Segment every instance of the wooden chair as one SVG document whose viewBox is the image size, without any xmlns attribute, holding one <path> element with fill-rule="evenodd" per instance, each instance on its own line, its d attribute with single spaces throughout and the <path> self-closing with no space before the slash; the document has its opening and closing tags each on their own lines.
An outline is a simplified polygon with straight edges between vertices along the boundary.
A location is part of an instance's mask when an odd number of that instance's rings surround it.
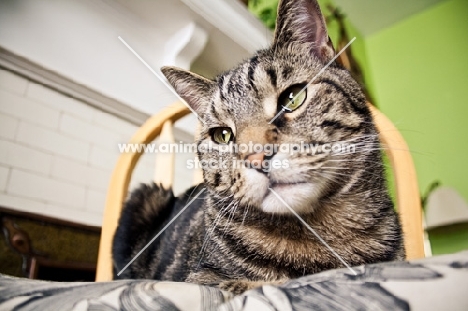
<svg viewBox="0 0 468 311">
<path fill-rule="evenodd" d="M 401 135 L 389 119 L 374 107 L 369 105 L 380 133 L 381 138 L 392 166 L 396 187 L 396 204 L 402 223 L 405 239 L 407 259 L 414 259 L 424 257 L 422 217 L 420 198 L 414 165 L 407 145 Z M 117 226 L 121 210 L 126 197 L 132 171 L 140 157 L 142 153 L 125 153 L 120 156 L 113 172 L 107 195 L 98 259 L 96 281 L 107 281 L 112 280 L 112 260 L 111 253 L 113 236 Z M 169 136 L 172 124 L 190 112 L 184 104 L 177 102 L 150 118 L 135 134 L 129 143 L 147 144 L 152 142 L 158 135 Z M 166 162 L 163 167 L 167 168 L 165 174 L 156 172 L 155 181 L 161 183 L 166 187 L 171 187 L 173 180 L 173 173 L 167 171 L 168 164 Z M 171 166 L 174 161 L 169 159 Z"/>
</svg>

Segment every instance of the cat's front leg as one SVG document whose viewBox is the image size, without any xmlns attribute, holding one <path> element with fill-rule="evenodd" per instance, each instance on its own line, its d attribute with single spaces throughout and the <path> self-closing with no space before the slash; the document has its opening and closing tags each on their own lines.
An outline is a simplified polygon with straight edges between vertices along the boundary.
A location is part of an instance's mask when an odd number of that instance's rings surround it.
<svg viewBox="0 0 468 311">
<path fill-rule="evenodd" d="M 185 280 L 185 282 L 194 283 L 202 285 L 212 286 L 216 286 L 222 282 L 222 281 L 228 279 L 223 275 L 218 273 L 214 270 L 207 269 L 203 269 L 195 272 L 191 272 Z"/>
<path fill-rule="evenodd" d="M 239 295 L 243 293 L 248 290 L 263 286 L 264 285 L 279 285 L 284 283 L 288 280 L 274 281 L 251 281 L 246 279 L 244 280 L 233 280 L 223 281 L 219 283 L 218 288 L 222 290 L 229 291 L 235 295 Z"/>
<path fill-rule="evenodd" d="M 215 286 L 222 290 L 229 291 L 235 295 L 239 295 L 251 289 L 263 286 L 264 285 L 279 285 L 289 280 L 285 278 L 285 279 L 274 281 L 254 281 L 246 279 L 230 279 L 229 276 L 214 269 L 204 269 L 196 272 L 191 272 L 185 281 L 187 282 L 210 286 Z"/>
</svg>

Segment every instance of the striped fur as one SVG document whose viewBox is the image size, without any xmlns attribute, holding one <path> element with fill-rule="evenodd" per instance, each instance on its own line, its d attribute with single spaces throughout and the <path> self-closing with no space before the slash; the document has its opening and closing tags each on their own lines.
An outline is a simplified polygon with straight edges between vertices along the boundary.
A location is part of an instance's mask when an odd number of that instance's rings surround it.
<svg viewBox="0 0 468 311">
<path fill-rule="evenodd" d="M 310 82 L 334 55 L 318 5 L 314 0 L 283 0 L 280 4 L 275 41 L 269 49 L 262 50 L 236 67 L 210 80 L 177 68 L 165 67 L 162 71 L 177 91 L 206 122 L 202 127 L 198 144 L 211 143 L 211 129 L 218 127 L 232 128 L 237 144 L 252 142 L 261 144 L 346 142 L 355 144 L 356 152 L 337 155 L 296 153 L 292 155 L 278 152 L 271 159 L 288 159 L 289 168 L 272 168 L 268 174 L 246 167 L 231 169 L 204 169 L 204 178 L 207 193 L 194 202 L 122 276 L 129 278 L 152 278 L 162 280 L 185 281 L 218 286 L 236 292 L 241 292 L 264 281 L 276 282 L 333 268 L 342 267 L 342 263 L 304 227 L 267 188 L 272 187 L 349 265 L 404 259 L 404 252 L 400 224 L 387 190 L 378 135 L 360 88 L 347 71 L 333 62 L 307 89 L 307 99 L 303 105 L 291 113 L 284 113 L 269 124 L 278 111 L 277 97 L 290 85 Z M 154 185 L 142 187 L 134 192 L 125 207 L 114 242 L 115 269 L 119 270 L 174 216 L 198 190 L 193 188 L 180 198 L 173 198 L 171 193 Z M 222 160 L 229 164 L 247 157 L 246 153 L 225 153 L 216 150 L 197 154 L 201 160 Z"/>
</svg>

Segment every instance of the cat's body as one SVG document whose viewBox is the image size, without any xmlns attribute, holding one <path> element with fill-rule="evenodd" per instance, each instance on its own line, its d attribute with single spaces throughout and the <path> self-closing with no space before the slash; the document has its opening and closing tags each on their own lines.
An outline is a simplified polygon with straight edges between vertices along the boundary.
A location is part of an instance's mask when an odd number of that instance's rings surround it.
<svg viewBox="0 0 468 311">
<path fill-rule="evenodd" d="M 316 76 L 333 57 L 334 52 L 329 43 L 322 16 L 314 0 L 283 0 L 280 5 L 275 40 L 271 48 L 261 51 L 234 69 L 221 75 L 214 81 L 174 68 L 163 68 L 163 72 L 176 90 L 204 120 L 198 145 L 211 144 L 212 150 L 203 149 L 197 153 L 201 160 L 228 163 L 228 168 L 204 169 L 205 184 L 191 190 L 179 199 L 172 198 L 172 193 L 155 186 L 144 186 L 133 193 L 123 212 L 114 241 L 115 272 L 119 271 L 203 188 L 207 188 L 122 275 L 122 277 L 183 281 L 213 285 L 239 292 L 254 286 L 256 281 L 279 281 L 342 266 L 342 261 L 329 250 L 289 209 L 296 211 L 344 261 L 350 265 L 404 259 L 404 252 L 400 226 L 386 188 L 378 135 L 361 90 L 348 72 L 334 63 Z M 273 153 L 245 151 L 223 151 L 221 147 L 227 144 L 246 144 L 250 142 L 261 145 L 314 143 L 323 146 L 328 143 L 344 142 L 355 145 L 354 152 L 339 153 L 284 152 L 280 149 Z M 269 171 L 233 164 L 243 160 L 269 163 Z M 287 166 L 272 166 L 273 161 L 287 161 Z"/>
</svg>

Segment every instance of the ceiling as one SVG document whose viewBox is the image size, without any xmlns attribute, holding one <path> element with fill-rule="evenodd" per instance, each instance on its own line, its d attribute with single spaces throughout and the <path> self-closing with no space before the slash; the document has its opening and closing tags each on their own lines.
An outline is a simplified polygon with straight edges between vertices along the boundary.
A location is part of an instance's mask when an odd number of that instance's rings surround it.
<svg viewBox="0 0 468 311">
<path fill-rule="evenodd" d="M 363 36 L 368 36 L 378 32 L 381 30 L 399 22 L 407 18 L 412 15 L 422 11 L 445 0 L 335 0 L 333 2 L 345 12 L 350 21 Z"/>
</svg>

